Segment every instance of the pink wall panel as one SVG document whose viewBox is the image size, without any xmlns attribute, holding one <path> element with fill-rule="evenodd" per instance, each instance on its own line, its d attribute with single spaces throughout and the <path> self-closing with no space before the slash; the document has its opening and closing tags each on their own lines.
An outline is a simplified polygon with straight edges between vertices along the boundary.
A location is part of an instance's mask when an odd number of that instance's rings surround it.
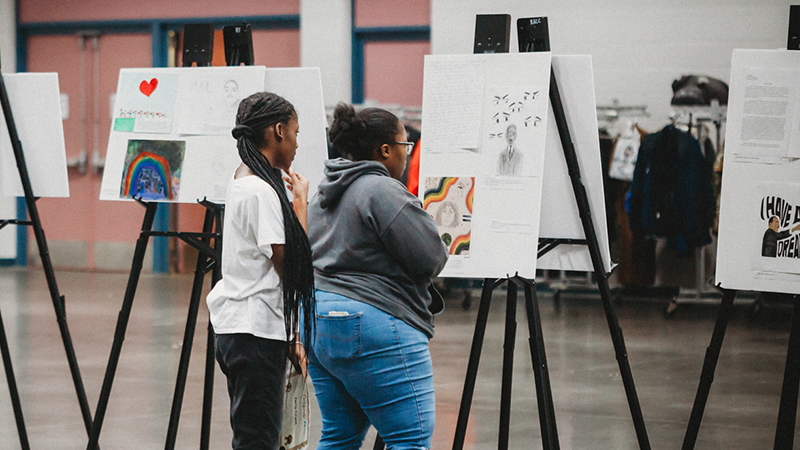
<svg viewBox="0 0 800 450">
<path fill-rule="evenodd" d="M 365 99 L 386 103 L 398 104 L 406 106 L 421 106 L 422 98 L 424 55 L 430 53 L 430 44 L 426 42 L 377 42 L 365 44 Z"/>
<path fill-rule="evenodd" d="M 42 199 L 38 205 L 43 224 L 49 240 L 60 241 L 85 241 L 88 245 L 88 255 L 87 268 L 94 269 L 94 243 L 98 241 L 134 241 L 139 233 L 144 209 L 133 202 L 102 202 L 98 200 L 102 174 L 79 174 L 74 168 L 69 171 L 70 197 L 62 199 Z M 69 94 L 70 102 L 70 117 L 64 123 L 67 158 L 76 158 L 81 152 L 81 134 L 85 133 L 87 150 L 90 156 L 93 148 L 92 126 L 94 115 L 94 106 L 92 76 L 95 61 L 91 51 L 86 52 L 86 66 L 84 72 L 80 70 L 80 51 L 77 37 L 70 35 L 36 36 L 28 39 L 28 71 L 33 72 L 58 72 L 61 92 Z M 101 155 L 105 155 L 110 125 L 109 96 L 115 90 L 120 67 L 149 67 L 152 63 L 150 35 L 144 34 L 126 34 L 122 35 L 104 35 L 99 38 L 100 74 L 99 83 L 100 139 L 99 148 Z M 87 107 L 88 123 L 85 128 L 81 125 L 80 103 L 80 78 L 87 78 Z"/>
<path fill-rule="evenodd" d="M 119 72 L 121 68 L 152 67 L 151 36 L 142 34 L 125 34 L 123 35 L 103 35 L 100 40 L 100 149 L 101 157 L 105 157 L 111 124 L 109 95 L 116 91 Z M 99 201 L 95 210 L 97 226 L 94 237 L 97 241 L 135 241 L 139 234 L 144 213 L 144 208 L 132 202 L 121 202 Z M 95 192 L 94 200 L 99 197 L 101 177 L 95 175 L 92 179 Z"/>
<path fill-rule="evenodd" d="M 355 21 L 357 27 L 372 27 L 426 25 L 430 25 L 430 0 L 395 0 L 391 1 L 381 0 L 355 0 Z"/>
<path fill-rule="evenodd" d="M 300 67 L 300 34 L 299 30 L 253 30 L 253 37 L 254 64 L 269 67 Z"/>
<path fill-rule="evenodd" d="M 91 0 L 18 0 L 20 21 L 24 23 L 35 22 L 86 21 L 166 18 L 247 16 L 258 15 L 299 15 L 299 0 L 229 0 L 224 2 L 212 0 L 175 0 L 169 1 L 151 0 L 125 1 Z"/>
</svg>

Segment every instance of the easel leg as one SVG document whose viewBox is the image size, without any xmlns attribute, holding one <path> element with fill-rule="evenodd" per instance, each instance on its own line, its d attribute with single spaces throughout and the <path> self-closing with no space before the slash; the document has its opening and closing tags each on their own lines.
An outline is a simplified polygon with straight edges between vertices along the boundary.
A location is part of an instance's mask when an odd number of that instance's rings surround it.
<svg viewBox="0 0 800 450">
<path fill-rule="evenodd" d="M 696 396 L 683 444 L 682 450 L 690 450 L 694 449 L 705 406 L 708 398 L 725 332 L 732 312 L 732 305 L 737 291 L 723 290 L 723 297 L 711 341 L 706 353 Z"/>
<path fill-rule="evenodd" d="M 774 450 L 789 450 L 793 448 L 798 400 L 798 390 L 800 386 L 800 306 L 798 302 L 800 298 L 797 294 L 790 297 L 794 303 L 794 308 L 786 362 L 781 397 L 774 446 Z"/>
<path fill-rule="evenodd" d="M 529 342 L 537 391 L 537 399 L 542 440 L 543 450 L 558 450 L 560 447 L 559 443 L 554 410 L 554 406 L 547 363 L 537 297 L 533 285 L 529 282 L 524 283 L 527 317 L 530 338 Z"/>
<path fill-rule="evenodd" d="M 213 390 L 215 363 L 215 334 L 211 323 L 209 320 L 207 330 L 208 328 L 205 368 L 204 391 L 203 401 L 200 450 L 209 450 L 211 418 L 213 397 Z"/>
<path fill-rule="evenodd" d="M 507 287 L 507 295 L 506 314 L 502 376 L 500 420 L 500 426 L 498 442 L 498 450 L 508 450 L 511 403 L 511 395 L 513 375 L 513 367 L 516 333 L 516 315 L 517 293 L 517 284 L 509 279 Z"/>
<path fill-rule="evenodd" d="M 628 360 L 622 333 L 612 301 L 605 270 L 593 222 L 587 193 L 580 176 L 580 170 L 575 150 L 571 140 L 568 123 L 566 118 L 555 75 L 551 66 L 550 100 L 556 123 L 581 220 L 604 307 L 609 328 L 634 425 L 640 449 L 647 450 L 651 448 Z"/>
<path fill-rule="evenodd" d="M 641 450 L 650 450 L 650 445 L 630 366 L 628 359 L 624 338 L 618 320 L 615 308 L 612 302 L 609 288 L 607 278 L 601 275 L 601 273 L 596 271 L 595 274 L 598 278 L 598 283 L 607 321 L 626 394 L 639 445 Z"/>
<path fill-rule="evenodd" d="M 190 301 L 177 376 L 166 440 L 165 450 L 172 450 L 175 446 L 182 405 L 192 348 L 197 319 L 208 257 L 200 252 L 198 256 Z M 206 235 L 212 231 L 214 216 L 211 210 L 207 208 L 202 232 Z"/>
<path fill-rule="evenodd" d="M 462 397 L 459 412 L 453 446 L 453 450 L 462 450 L 463 448 L 472 400 L 480 357 L 484 339 L 492 293 L 495 286 L 495 280 L 485 278 L 482 292 L 470 354 Z"/>
<path fill-rule="evenodd" d="M 215 361 L 215 335 L 212 323 L 209 318 L 207 329 L 207 338 L 203 402 L 201 432 L 200 450 L 209 450 L 210 433 L 212 412 Z M 222 244 L 221 240 L 223 219 L 222 211 L 218 210 L 215 215 L 215 224 L 218 237 L 214 239 L 215 261 L 212 272 L 211 288 L 213 288 L 218 281 L 222 279 Z"/>
<path fill-rule="evenodd" d="M 30 450 L 20 399 L 18 390 L 13 370 L 9 347 L 5 330 L 2 320 L 2 316 L 0 314 L 0 349 L 2 356 L 4 366 L 10 395 L 21 446 L 22 450 Z"/>
<path fill-rule="evenodd" d="M 130 314 L 149 239 L 149 234 L 152 229 L 157 203 L 148 203 L 140 235 L 135 249 L 131 272 L 127 286 L 124 300 L 117 322 L 114 339 L 99 399 L 91 429 L 87 450 L 97 450 L 99 437 L 111 390 Z"/>
</svg>

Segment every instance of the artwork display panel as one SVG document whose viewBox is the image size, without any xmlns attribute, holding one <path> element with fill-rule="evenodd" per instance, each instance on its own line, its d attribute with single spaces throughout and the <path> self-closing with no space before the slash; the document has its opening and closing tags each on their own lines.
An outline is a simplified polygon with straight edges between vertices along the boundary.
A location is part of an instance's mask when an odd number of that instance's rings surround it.
<svg viewBox="0 0 800 450">
<path fill-rule="evenodd" d="M 426 56 L 424 81 L 420 178 L 426 185 L 420 194 L 426 209 L 434 218 L 451 255 L 441 276 L 470 278 L 503 277 L 516 274 L 531 278 L 535 277 L 540 203 L 544 157 L 550 64 L 550 53 L 538 53 Z M 465 103 L 464 98 L 473 99 Z"/>
<path fill-rule="evenodd" d="M 294 105 L 302 131 L 298 136 L 298 150 L 292 168 L 309 179 L 311 193 L 323 177 L 323 162 L 327 156 L 326 123 L 319 70 L 314 68 L 267 69 L 262 66 L 242 66 L 236 67 L 121 69 L 115 107 L 117 116 L 112 123 L 100 196 L 101 200 L 131 200 L 137 197 L 147 201 L 193 203 L 205 199 L 218 203 L 224 203 L 228 186 L 240 161 L 235 139 L 231 135 L 238 103 L 244 98 L 259 91 L 270 91 L 282 96 Z"/>
<path fill-rule="evenodd" d="M 734 50 L 732 59 L 730 93 L 727 113 L 726 154 L 723 171 L 717 256 L 716 280 L 724 289 L 797 293 L 800 288 L 800 178 L 800 154 L 795 150 L 800 143 L 800 123 L 798 109 L 800 99 L 800 52 L 781 50 Z M 754 123 L 769 124 L 769 129 L 755 130 Z"/>
</svg>

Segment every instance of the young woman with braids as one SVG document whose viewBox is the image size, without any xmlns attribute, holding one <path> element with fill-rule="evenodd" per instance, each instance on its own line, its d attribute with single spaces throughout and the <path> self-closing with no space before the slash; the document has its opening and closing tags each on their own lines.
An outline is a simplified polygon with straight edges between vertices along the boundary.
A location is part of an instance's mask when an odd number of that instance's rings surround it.
<svg viewBox="0 0 800 450">
<path fill-rule="evenodd" d="M 413 145 L 407 141 L 406 132 L 397 117 L 383 109 L 369 108 L 356 113 L 351 105 L 338 104 L 329 133 L 334 150 L 349 157 L 325 161 L 325 179 L 309 205 L 309 233 L 314 261 L 317 307 L 313 347 L 309 351 L 309 373 L 312 378 L 322 417 L 322 434 L 318 450 L 359 448 L 370 423 L 376 428 L 389 449 L 430 449 L 435 416 L 435 403 L 431 360 L 428 343 L 433 334 L 432 298 L 429 289 L 431 279 L 441 271 L 447 259 L 447 253 L 432 218 L 398 180 L 405 168 L 407 152 Z"/>
<path fill-rule="evenodd" d="M 208 295 L 207 302 L 216 335 L 216 357 L 227 378 L 231 405 L 230 419 L 233 430 L 233 449 L 278 449 L 282 418 L 287 356 L 304 372 L 307 361 L 300 339 L 299 318 L 302 311 L 308 324 L 314 312 L 313 275 L 310 247 L 306 233 L 308 181 L 290 168 L 297 149 L 298 118 L 292 104 L 276 94 L 261 92 L 246 98 L 240 103 L 233 132 L 242 163 L 236 171 L 227 191 L 223 241 L 222 278 Z M 292 194 L 292 202 L 287 196 L 284 180 Z M 280 169 L 289 176 L 282 179 Z"/>
</svg>

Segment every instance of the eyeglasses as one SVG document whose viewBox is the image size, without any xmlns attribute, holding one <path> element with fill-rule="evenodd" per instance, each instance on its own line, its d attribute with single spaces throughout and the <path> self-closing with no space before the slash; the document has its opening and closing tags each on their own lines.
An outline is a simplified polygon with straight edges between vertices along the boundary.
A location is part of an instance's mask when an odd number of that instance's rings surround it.
<svg viewBox="0 0 800 450">
<path fill-rule="evenodd" d="M 395 142 L 392 144 L 403 145 L 406 147 L 406 151 L 407 155 L 411 155 L 413 151 L 415 144 L 416 143 L 410 142 Z"/>
</svg>

